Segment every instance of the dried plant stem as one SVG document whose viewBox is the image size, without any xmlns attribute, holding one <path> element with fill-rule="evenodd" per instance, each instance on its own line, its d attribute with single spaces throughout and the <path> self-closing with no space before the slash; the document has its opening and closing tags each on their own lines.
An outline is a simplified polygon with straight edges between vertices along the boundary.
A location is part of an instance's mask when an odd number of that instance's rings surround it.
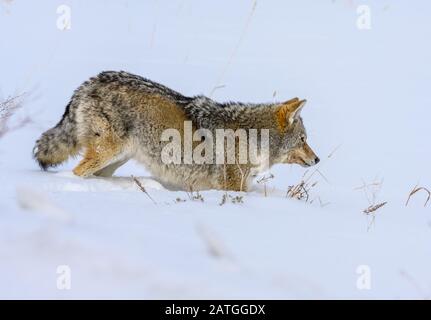
<svg viewBox="0 0 431 320">
<path fill-rule="evenodd" d="M 312 184 L 309 188 L 308 186 L 304 180 L 303 179 L 300 183 L 294 186 L 289 186 L 286 195 L 286 197 L 294 198 L 298 200 L 303 200 L 304 198 L 307 203 L 309 199 L 309 189 L 310 189 L 316 185 L 316 183 Z"/>
<path fill-rule="evenodd" d="M 241 175 L 240 190 L 241 193 L 243 191 L 244 181 L 245 183 L 246 174 L 248 174 L 249 169 L 245 170 L 245 173 L 244 171 L 241 167 L 239 163 L 238 162 L 237 160 L 236 163 Z"/>
<path fill-rule="evenodd" d="M 196 191 L 196 194 L 194 191 L 192 186 L 189 187 L 190 192 L 186 192 L 187 196 L 188 196 L 190 201 L 199 201 L 204 202 L 204 198 L 203 197 L 199 192 L 200 191 Z"/>
<path fill-rule="evenodd" d="M 224 185 L 224 189 L 226 192 L 227 188 L 227 172 L 226 163 L 224 163 L 223 166 L 223 171 Z"/>
<path fill-rule="evenodd" d="M 427 188 L 423 187 L 419 187 L 416 185 L 412 190 L 409 195 L 407 200 L 405 204 L 405 206 L 407 206 L 409 202 L 411 197 L 419 191 L 425 191 L 428 195 L 428 196 L 424 204 L 424 207 L 426 207 L 426 206 L 429 201 L 431 197 L 431 193 Z"/>
<path fill-rule="evenodd" d="M 267 197 L 267 183 L 269 180 L 274 178 L 274 176 L 272 173 L 267 176 L 263 176 L 261 179 L 257 180 L 257 183 L 262 184 L 263 184 L 264 188 L 264 197 Z"/>
<path fill-rule="evenodd" d="M 384 202 L 374 205 L 369 206 L 368 208 L 363 211 L 364 213 L 368 215 L 373 213 L 382 207 L 387 204 L 387 202 Z"/>
<path fill-rule="evenodd" d="M 217 80 L 215 85 L 209 95 L 210 98 L 214 93 L 216 89 L 220 87 L 220 84 L 225 75 L 233 61 L 234 58 L 247 32 L 253 16 L 256 7 L 257 1 L 258 0 L 254 0 L 253 2 L 251 11 L 248 16 L 243 30 L 238 41 L 231 54 L 227 62 L 219 76 Z"/>
<path fill-rule="evenodd" d="M 142 192 L 144 192 L 148 197 L 154 204 L 157 204 L 155 200 L 151 197 L 144 187 L 138 179 L 132 175 L 131 177 L 136 184 Z"/>
<path fill-rule="evenodd" d="M 0 101 L 0 137 L 4 136 L 8 132 L 18 129 L 22 127 L 30 121 L 30 119 L 26 118 L 19 122 L 16 126 L 12 128 L 8 126 L 8 123 L 16 111 L 22 107 L 22 99 L 26 93 L 21 94 L 13 97 L 10 97 L 3 101 Z"/>
</svg>

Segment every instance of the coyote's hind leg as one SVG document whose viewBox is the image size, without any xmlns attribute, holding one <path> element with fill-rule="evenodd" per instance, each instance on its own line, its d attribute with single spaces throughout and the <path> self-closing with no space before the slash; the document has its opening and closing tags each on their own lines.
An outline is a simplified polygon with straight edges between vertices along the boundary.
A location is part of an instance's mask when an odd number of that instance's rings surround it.
<svg viewBox="0 0 431 320">
<path fill-rule="evenodd" d="M 126 163 L 129 159 L 127 157 L 126 159 L 118 161 L 113 163 L 94 173 L 95 176 L 104 177 L 111 177 L 118 168 Z"/>
<path fill-rule="evenodd" d="M 77 166 L 73 170 L 74 174 L 83 177 L 87 177 L 94 174 L 102 176 L 110 175 L 120 166 L 123 159 L 117 159 L 121 156 L 122 150 L 122 146 L 120 142 L 111 135 L 109 135 L 102 139 L 97 139 L 86 146 L 84 157 Z"/>
</svg>

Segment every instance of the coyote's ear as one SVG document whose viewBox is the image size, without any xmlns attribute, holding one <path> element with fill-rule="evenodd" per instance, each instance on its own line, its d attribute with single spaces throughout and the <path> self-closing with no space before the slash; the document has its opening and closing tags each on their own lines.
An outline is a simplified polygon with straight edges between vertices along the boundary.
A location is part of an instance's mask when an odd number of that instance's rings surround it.
<svg viewBox="0 0 431 320">
<path fill-rule="evenodd" d="M 299 101 L 298 97 L 293 99 L 288 101 L 280 105 L 277 110 L 277 118 L 281 129 L 284 130 L 287 124 L 290 125 L 300 116 L 301 111 L 304 106 L 307 100 L 303 100 Z"/>
<path fill-rule="evenodd" d="M 298 99 L 300 98 L 297 97 L 293 98 L 287 101 L 282 103 L 282 105 L 287 105 L 291 104 L 295 102 L 297 102 L 300 100 Z"/>
<path fill-rule="evenodd" d="M 292 105 L 292 109 L 290 113 L 288 115 L 288 123 L 291 124 L 292 124 L 295 119 L 299 118 L 301 112 L 307 101 L 305 99 L 303 100 L 296 102 Z"/>
</svg>

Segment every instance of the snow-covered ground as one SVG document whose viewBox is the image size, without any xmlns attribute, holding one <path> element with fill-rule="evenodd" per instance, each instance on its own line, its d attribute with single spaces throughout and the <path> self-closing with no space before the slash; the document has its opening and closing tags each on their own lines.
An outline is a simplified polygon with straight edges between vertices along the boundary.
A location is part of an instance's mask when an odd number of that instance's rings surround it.
<svg viewBox="0 0 431 320">
<path fill-rule="evenodd" d="M 196 0 L 150 1 L 2 1 L 0 5 L 0 94 L 4 98 L 25 92 L 23 106 L 9 124 L 12 129 L 28 117 L 32 121 L 0 138 L 0 298 L 401 298 L 431 298 L 431 203 L 425 208 L 426 192 L 420 191 L 405 205 L 409 193 L 415 185 L 431 188 L 430 151 L 431 22 L 429 18 L 431 4 L 426 1 L 299 0 L 295 1 L 200 1 Z M 287 187 L 301 181 L 305 169 L 294 166 L 276 166 L 270 171 L 276 176 L 267 183 L 267 197 L 258 184 L 255 191 L 243 196 L 243 203 L 219 205 L 224 192 L 214 191 L 202 192 L 203 201 L 190 199 L 186 193 L 169 191 L 150 178 L 144 167 L 131 163 L 124 165 L 112 179 L 74 177 L 71 172 L 76 160 L 49 172 L 41 172 L 30 156 L 33 144 L 40 134 L 58 121 L 73 90 L 83 81 L 103 70 L 125 70 L 139 74 L 169 86 L 187 95 L 208 94 L 217 86 L 213 99 L 258 102 L 289 99 L 295 95 L 309 100 L 303 114 L 310 143 L 322 159 L 311 180 L 319 182 L 310 192 L 310 202 L 285 198 Z M 57 28 L 58 8 L 62 3 L 71 9 L 71 30 L 61 31 Z M 372 29 L 362 30 L 357 28 L 358 5 L 369 5 Z M 132 182 L 131 174 L 139 177 L 156 204 Z M 372 217 L 362 213 L 368 206 L 387 201 Z M 69 276 L 71 287 L 66 291 L 60 282 Z"/>
</svg>

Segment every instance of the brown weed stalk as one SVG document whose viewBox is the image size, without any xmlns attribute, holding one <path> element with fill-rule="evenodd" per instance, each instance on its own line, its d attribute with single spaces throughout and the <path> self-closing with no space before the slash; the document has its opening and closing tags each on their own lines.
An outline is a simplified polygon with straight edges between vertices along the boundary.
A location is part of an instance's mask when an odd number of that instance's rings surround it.
<svg viewBox="0 0 431 320">
<path fill-rule="evenodd" d="M 405 204 L 405 206 L 407 206 L 409 202 L 411 197 L 415 194 L 420 191 L 425 191 L 428 195 L 426 200 L 424 204 L 424 207 L 426 207 L 426 206 L 429 201 L 431 197 L 431 193 L 427 188 L 423 187 L 419 187 L 416 185 L 412 190 L 409 195 L 407 200 Z"/>
<path fill-rule="evenodd" d="M 131 177 L 136 184 L 142 192 L 146 194 L 151 201 L 155 204 L 157 204 L 156 202 L 150 195 L 138 179 L 132 175 Z"/>
</svg>

